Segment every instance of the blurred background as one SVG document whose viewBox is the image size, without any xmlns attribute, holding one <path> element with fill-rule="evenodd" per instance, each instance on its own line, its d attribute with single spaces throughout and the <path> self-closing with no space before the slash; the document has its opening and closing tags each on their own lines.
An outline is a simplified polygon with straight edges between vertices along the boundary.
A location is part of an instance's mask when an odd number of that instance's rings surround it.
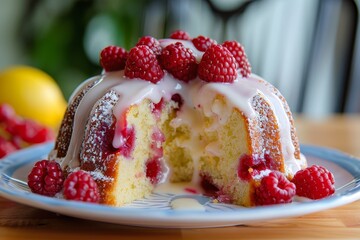
<svg viewBox="0 0 360 240">
<path fill-rule="evenodd" d="M 0 70 L 15 65 L 28 65 L 41 69 L 55 79 L 67 99 L 78 84 L 87 78 L 101 73 L 98 58 L 100 50 L 107 45 L 114 44 L 122 46 L 129 50 L 142 35 L 151 35 L 157 38 L 164 38 L 177 29 L 185 30 L 193 37 L 200 35 L 208 36 L 220 43 L 227 39 L 240 41 L 245 47 L 253 72 L 263 77 L 280 89 L 287 100 L 293 112 L 300 113 L 313 117 L 320 117 L 335 113 L 349 113 L 360 112 L 360 55 L 359 0 L 255 0 L 251 1 L 237 0 L 106 0 L 83 1 L 79 0 L 2 0 L 0 10 Z"/>
</svg>

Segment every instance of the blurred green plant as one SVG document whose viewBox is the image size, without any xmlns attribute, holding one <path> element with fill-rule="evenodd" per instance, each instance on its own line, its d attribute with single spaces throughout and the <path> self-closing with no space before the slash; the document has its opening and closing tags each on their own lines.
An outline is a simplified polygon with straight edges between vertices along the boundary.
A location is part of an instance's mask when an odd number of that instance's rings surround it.
<svg viewBox="0 0 360 240">
<path fill-rule="evenodd" d="M 98 61 L 98 57 L 99 53 L 103 47 L 114 44 L 121 46 L 127 49 L 136 42 L 142 31 L 142 14 L 146 6 L 147 0 L 119 1 L 114 0 L 98 1 L 60 1 L 56 2 L 49 0 L 45 1 L 30 1 L 23 19 L 20 30 L 21 36 L 28 60 L 29 64 L 37 67 L 47 72 L 56 79 L 66 98 L 68 98 L 77 85 L 85 79 L 91 76 L 102 73 Z"/>
</svg>

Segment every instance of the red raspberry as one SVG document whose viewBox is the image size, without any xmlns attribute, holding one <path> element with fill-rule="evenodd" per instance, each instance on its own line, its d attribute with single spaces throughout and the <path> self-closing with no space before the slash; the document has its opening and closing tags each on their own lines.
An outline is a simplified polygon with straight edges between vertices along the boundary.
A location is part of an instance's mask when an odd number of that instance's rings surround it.
<svg viewBox="0 0 360 240">
<path fill-rule="evenodd" d="M 4 124 L 5 130 L 6 131 L 11 135 L 14 136 L 18 136 L 18 127 L 23 121 L 24 120 L 19 117 L 16 116 L 12 118 L 7 120 L 8 121 Z"/>
<path fill-rule="evenodd" d="M 160 44 L 158 40 L 150 36 L 145 36 L 141 38 L 140 38 L 137 44 L 135 45 L 138 46 L 143 45 L 147 46 L 152 50 L 155 55 L 160 55 L 161 53 L 161 48 Z"/>
<path fill-rule="evenodd" d="M 0 122 L 6 122 L 12 119 L 16 116 L 16 114 L 13 108 L 8 104 L 4 104 L 6 103 L 0 105 Z"/>
<path fill-rule="evenodd" d="M 149 46 L 141 45 L 131 49 L 129 53 L 125 68 L 125 76 L 129 78 L 140 78 L 151 82 L 156 83 L 161 80 L 164 75 L 164 73 L 160 66 L 160 65 L 154 53 L 150 50 Z"/>
<path fill-rule="evenodd" d="M 253 178 L 253 176 L 259 175 L 261 171 L 266 170 L 278 170 L 278 167 L 276 162 L 267 154 L 263 157 L 252 155 L 243 154 L 239 159 L 238 172 L 238 177 L 242 180 L 249 180 Z"/>
<path fill-rule="evenodd" d="M 192 42 L 196 48 L 197 49 L 200 51 L 204 52 L 211 46 L 218 43 L 216 41 L 210 38 L 199 35 L 197 38 L 192 39 Z"/>
<path fill-rule="evenodd" d="M 21 149 L 23 145 L 23 140 L 18 136 L 12 136 L 10 140 L 11 144 L 17 149 Z"/>
<path fill-rule="evenodd" d="M 224 47 L 220 45 L 212 45 L 206 51 L 203 56 L 199 65 L 198 70 L 198 74 L 200 78 L 208 82 L 227 82 L 231 83 L 235 80 L 237 76 L 236 67 L 236 60 L 228 50 Z"/>
<path fill-rule="evenodd" d="M 65 199 L 70 200 L 83 201 L 85 202 L 98 203 L 100 199 L 100 196 L 99 191 L 97 185 L 95 181 L 91 176 L 90 174 L 84 171 L 80 170 L 72 173 L 68 176 L 64 183 L 64 192 L 63 192 Z"/>
<path fill-rule="evenodd" d="M 239 68 L 241 73 L 243 77 L 249 77 L 249 76 L 251 73 L 251 67 L 248 61 L 244 48 L 241 44 L 236 41 L 226 41 L 221 45 L 227 48 L 232 54 L 236 60 Z"/>
<path fill-rule="evenodd" d="M 0 135 L 0 159 L 13 152 L 17 150 L 17 147 L 12 143 L 8 141 L 2 137 Z"/>
<path fill-rule="evenodd" d="M 335 192 L 334 184 L 335 182 L 333 174 L 323 167 L 322 166 L 312 165 L 312 166 L 302 170 L 299 170 L 295 175 L 292 181 L 296 186 L 296 195 L 306 197 L 312 199 L 320 199 L 329 196 Z"/>
<path fill-rule="evenodd" d="M 54 133 L 48 128 L 44 127 L 33 121 L 28 119 L 24 119 L 26 120 L 18 121 L 16 124 L 13 128 L 13 133 L 11 134 L 18 136 L 23 140 L 29 143 L 34 144 L 41 143 L 55 139 L 54 138 Z"/>
<path fill-rule="evenodd" d="M 222 203 L 229 203 L 233 202 L 230 196 L 225 193 L 224 192 L 223 190 L 218 188 L 213 182 L 212 178 L 206 175 L 202 175 L 201 178 L 200 184 L 204 191 L 205 191 L 205 195 L 217 200 Z"/>
<path fill-rule="evenodd" d="M 127 54 L 126 50 L 120 47 L 116 46 L 108 46 L 101 51 L 100 56 L 100 63 L 103 68 L 108 72 L 110 71 L 114 71 L 123 70 L 125 67 L 125 63 L 127 58 Z"/>
<path fill-rule="evenodd" d="M 176 78 L 183 81 L 187 82 L 193 79 L 197 76 L 197 66 L 196 59 L 192 52 L 189 48 L 185 48 L 182 43 L 178 42 L 174 44 L 171 44 L 164 48 L 160 57 L 160 61 L 164 69 L 165 69 L 170 73 Z"/>
<path fill-rule="evenodd" d="M 57 162 L 53 161 L 45 160 L 37 161 L 28 176 L 28 185 L 32 192 L 43 195 L 48 196 L 53 196 L 61 190 L 63 185 L 63 173 L 60 166 Z"/>
<path fill-rule="evenodd" d="M 121 130 L 121 139 L 122 143 L 120 147 L 119 148 L 120 153 L 124 156 L 128 158 L 130 158 L 132 151 L 133 153 L 135 142 L 135 128 L 132 126 L 128 127 L 126 127 Z"/>
<path fill-rule="evenodd" d="M 165 107 L 165 103 L 163 99 L 162 97 L 158 103 L 153 103 L 152 102 L 151 111 L 155 116 L 157 120 L 158 118 L 158 121 L 161 117 L 161 115 L 164 105 Z"/>
<path fill-rule="evenodd" d="M 160 158 L 163 157 L 163 148 L 162 146 L 165 140 L 165 137 L 162 131 L 158 128 L 154 128 L 153 132 L 151 136 L 151 140 L 152 140 L 150 145 L 151 153 L 152 156 Z"/>
<path fill-rule="evenodd" d="M 155 156 L 147 160 L 146 165 L 146 177 L 149 178 L 149 179 L 152 184 L 156 184 L 159 183 L 163 176 L 163 169 L 162 164 L 160 158 Z"/>
<path fill-rule="evenodd" d="M 262 178 L 260 185 L 255 190 L 255 201 L 256 205 L 268 205 L 286 203 L 290 203 L 295 195 L 296 191 L 296 185 L 291 182 L 280 172 L 276 171 L 271 171 L 269 175 Z"/>
<path fill-rule="evenodd" d="M 177 109 L 180 109 L 182 106 L 184 102 L 184 101 L 180 94 L 176 93 L 177 94 L 172 95 L 171 100 L 177 103 Z"/>
<path fill-rule="evenodd" d="M 191 39 L 188 33 L 184 31 L 180 30 L 176 30 L 178 31 L 174 31 L 170 36 L 171 39 L 188 40 L 190 40 Z"/>
</svg>

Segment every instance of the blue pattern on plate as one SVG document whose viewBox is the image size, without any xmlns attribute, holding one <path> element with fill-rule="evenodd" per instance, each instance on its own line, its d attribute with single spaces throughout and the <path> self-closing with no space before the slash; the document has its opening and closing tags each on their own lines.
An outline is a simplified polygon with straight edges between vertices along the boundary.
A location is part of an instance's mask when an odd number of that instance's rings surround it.
<svg viewBox="0 0 360 240">
<path fill-rule="evenodd" d="M 223 226 L 233 225 L 276 218 L 297 216 L 331 208 L 346 204 L 360 199 L 360 183 L 355 183 L 343 190 L 338 192 L 332 196 L 318 201 L 300 202 L 296 202 L 292 204 L 247 208 L 226 204 L 212 203 L 212 201 L 204 196 L 196 195 L 153 194 L 146 199 L 138 200 L 125 207 L 118 208 L 96 204 L 85 203 L 47 197 L 19 190 L 15 188 L 7 182 L 0 179 L 0 195 L 14 201 L 31 206 L 71 216 L 87 219 L 123 224 L 144 226 L 167 227 L 200 227 Z M 330 149 L 306 145 L 302 147 L 302 152 L 305 156 L 310 157 L 318 158 L 335 165 L 355 177 L 360 176 L 360 161 L 355 158 L 338 151 Z M 49 151 L 53 148 L 53 144 L 49 143 L 32 147 L 13 154 L 0 161 L 0 171 L 12 176 L 15 171 L 40 159 L 44 158 Z M 169 204 L 171 200 L 178 197 L 190 197 L 194 198 L 205 207 L 205 211 L 201 212 L 192 210 L 184 211 L 176 211 L 172 210 Z"/>
</svg>

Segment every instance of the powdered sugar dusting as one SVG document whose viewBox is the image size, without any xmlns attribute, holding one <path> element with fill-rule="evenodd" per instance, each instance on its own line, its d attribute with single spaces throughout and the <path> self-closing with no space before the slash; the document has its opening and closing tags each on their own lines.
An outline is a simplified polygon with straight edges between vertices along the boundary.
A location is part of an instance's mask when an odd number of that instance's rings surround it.
<svg viewBox="0 0 360 240">
<path fill-rule="evenodd" d="M 260 180 L 264 177 L 269 175 L 272 171 L 273 170 L 265 169 L 267 170 L 263 170 L 259 172 L 260 173 L 254 176 L 253 177 L 254 180 Z"/>
<path fill-rule="evenodd" d="M 102 181 L 111 182 L 115 179 L 111 177 L 109 177 L 104 175 L 102 171 L 96 170 L 94 171 L 89 171 L 90 175 L 94 178 L 95 181 Z"/>
<path fill-rule="evenodd" d="M 96 103 L 90 115 L 91 117 L 86 127 L 84 141 L 81 152 L 81 160 L 85 163 L 90 162 L 95 165 L 96 159 L 102 159 L 105 157 L 103 155 L 104 153 L 102 148 L 93 146 L 99 146 L 104 145 L 104 139 L 109 138 L 105 134 L 108 132 L 113 123 L 113 108 L 116 104 L 118 102 L 119 96 L 114 90 L 110 90 Z M 101 170 L 106 170 L 105 168 Z"/>
<path fill-rule="evenodd" d="M 50 154 L 50 159 L 57 158 L 61 158 L 65 157 L 68 150 L 72 135 L 73 131 L 74 117 L 78 106 L 81 100 L 84 96 L 92 87 L 98 83 L 99 79 L 97 76 L 86 81 L 78 87 L 75 91 L 78 94 L 73 94 L 70 98 L 69 104 L 66 110 L 65 116 L 59 129 L 58 137 L 56 141 L 54 150 L 56 150 L 56 155 L 53 153 Z"/>
</svg>

